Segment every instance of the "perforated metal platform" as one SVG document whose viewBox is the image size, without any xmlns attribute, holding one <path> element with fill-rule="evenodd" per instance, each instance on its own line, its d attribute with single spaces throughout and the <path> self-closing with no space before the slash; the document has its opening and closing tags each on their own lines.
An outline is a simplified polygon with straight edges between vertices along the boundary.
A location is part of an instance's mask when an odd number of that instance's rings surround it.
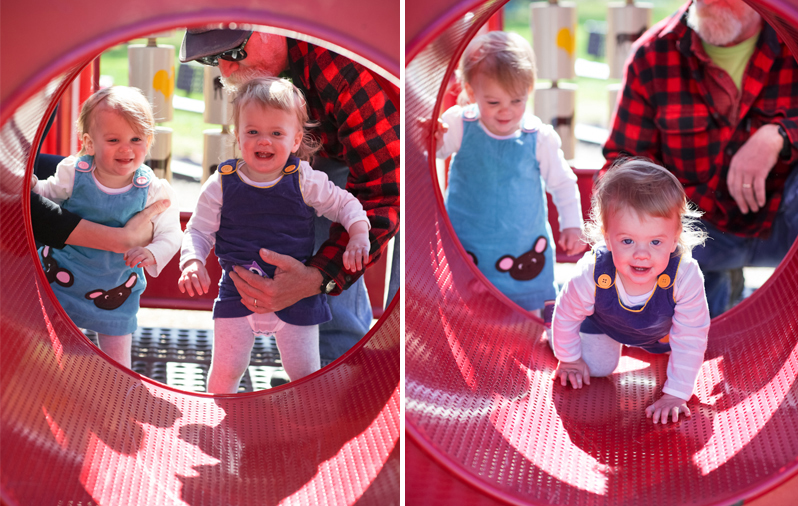
<svg viewBox="0 0 798 506">
<path fill-rule="evenodd" d="M 133 335 L 132 346 L 132 369 L 138 373 L 173 387 L 195 392 L 205 392 L 207 376 L 212 356 L 213 330 L 153 327 L 139 327 Z M 271 388 L 288 382 L 287 376 L 282 368 L 278 349 L 273 336 L 256 336 L 252 352 L 249 366 L 241 381 L 238 392 L 249 392 Z M 98 343 L 96 332 L 84 329 L 84 333 L 96 347 Z M 322 366 L 328 365 L 330 361 L 323 361 Z"/>
</svg>

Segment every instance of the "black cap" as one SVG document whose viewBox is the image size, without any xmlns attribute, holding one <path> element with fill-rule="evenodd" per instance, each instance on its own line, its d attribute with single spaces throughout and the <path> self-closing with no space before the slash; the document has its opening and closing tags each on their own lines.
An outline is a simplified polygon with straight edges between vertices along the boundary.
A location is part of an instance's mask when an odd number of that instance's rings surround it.
<svg viewBox="0 0 798 506">
<path fill-rule="evenodd" d="M 187 31 L 180 48 L 179 57 L 180 61 L 184 63 L 204 57 L 216 55 L 235 48 L 241 45 L 252 32 L 251 30 L 210 29 L 202 28 L 192 28 Z"/>
</svg>

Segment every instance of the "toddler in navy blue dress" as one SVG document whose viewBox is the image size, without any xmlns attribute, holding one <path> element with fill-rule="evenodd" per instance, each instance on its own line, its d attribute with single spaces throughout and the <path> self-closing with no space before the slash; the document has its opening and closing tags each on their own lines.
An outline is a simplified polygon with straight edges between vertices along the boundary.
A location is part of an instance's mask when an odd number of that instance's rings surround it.
<svg viewBox="0 0 798 506">
<path fill-rule="evenodd" d="M 306 262 L 314 252 L 314 213 L 340 223 L 349 232 L 349 241 L 343 257 L 344 266 L 351 271 L 361 270 L 369 258 L 369 222 L 360 202 L 352 195 L 329 181 L 325 173 L 313 170 L 307 160 L 320 146 L 306 130 L 310 125 L 305 100 L 300 90 L 285 79 L 257 78 L 241 86 L 233 102 L 233 120 L 237 142 L 242 158 L 223 162 L 204 184 L 194 213 L 187 226 L 181 251 L 179 288 L 183 292 L 202 294 L 208 292 L 210 280 L 204 263 L 213 246 L 223 271 L 213 309 L 214 335 L 212 362 L 208 377 L 207 391 L 213 393 L 235 393 L 250 360 L 255 334 L 274 334 L 283 367 L 292 381 L 320 369 L 318 325 L 331 319 L 326 296 L 320 293 L 273 313 L 256 314 L 246 307 L 230 276 L 234 266 L 242 266 L 262 276 L 274 277 L 276 268 L 262 259 L 258 251 L 263 248 Z M 257 301 L 247 300 L 256 307 Z"/>
<path fill-rule="evenodd" d="M 160 179 L 143 163 L 153 139 L 155 124 L 150 104 L 139 89 L 117 86 L 100 90 L 89 97 L 82 107 L 77 127 L 82 146 L 77 156 L 70 156 L 60 162 L 54 175 L 47 179 L 37 182 L 33 190 L 85 219 L 108 226 L 121 227 L 134 215 L 155 201 L 167 198 L 172 202 L 167 210 L 153 219 L 153 241 L 145 247 L 135 247 L 124 254 L 78 246 L 68 246 L 59 250 L 44 246 L 39 251 L 47 278 L 61 305 L 76 325 L 97 332 L 100 348 L 118 362 L 130 368 L 132 332 L 136 329 L 140 295 L 146 287 L 144 271 L 153 276 L 157 276 L 179 248 L 182 237 L 176 194 L 167 181 Z"/>
<path fill-rule="evenodd" d="M 565 386 L 569 381 L 575 389 L 590 384 L 590 376 L 609 376 L 619 364 L 623 345 L 640 347 L 652 353 L 670 353 L 666 381 L 662 389 L 662 396 L 646 409 L 646 415 L 656 423 L 678 420 L 679 414 L 691 415 L 686 403 L 693 394 L 694 385 L 703 362 L 710 320 L 701 271 L 690 253 L 694 246 L 703 243 L 706 233 L 695 224 L 699 214 L 688 202 L 682 186 L 676 177 L 665 169 L 645 159 L 625 159 L 614 164 L 600 180 L 594 190 L 590 220 L 585 234 L 594 248 L 577 263 L 578 273 L 566 283 L 558 298 L 554 315 L 552 345 L 559 364 L 554 376 Z"/>
<path fill-rule="evenodd" d="M 559 214 L 561 233 L 559 243 L 568 254 L 576 254 L 585 247 L 580 240 L 582 220 L 580 198 L 575 175 L 564 158 L 559 137 L 552 127 L 525 110 L 535 79 L 534 57 L 528 42 L 517 34 L 494 31 L 475 38 L 468 46 L 463 56 L 459 73 L 464 89 L 461 100 L 465 105 L 452 107 L 444 113 L 436 131 L 437 158 L 443 159 L 453 154 L 445 199 L 448 216 L 460 242 L 472 260 L 489 281 L 511 300 L 527 310 L 536 312 L 542 308 L 545 323 L 549 323 L 556 293 L 554 278 L 554 248 L 552 232 L 548 222 L 546 192 L 551 193 Z"/>
</svg>

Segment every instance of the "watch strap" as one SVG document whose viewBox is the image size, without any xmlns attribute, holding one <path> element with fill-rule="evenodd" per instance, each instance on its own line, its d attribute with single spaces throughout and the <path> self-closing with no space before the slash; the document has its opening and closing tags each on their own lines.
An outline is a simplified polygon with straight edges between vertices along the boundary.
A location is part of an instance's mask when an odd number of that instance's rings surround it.
<svg viewBox="0 0 798 506">
<path fill-rule="evenodd" d="M 782 136 L 783 142 L 782 148 L 779 154 L 779 158 L 783 160 L 788 160 L 791 156 L 792 146 L 790 142 L 789 136 L 787 135 L 786 131 L 782 125 L 778 125 L 778 133 Z"/>
</svg>

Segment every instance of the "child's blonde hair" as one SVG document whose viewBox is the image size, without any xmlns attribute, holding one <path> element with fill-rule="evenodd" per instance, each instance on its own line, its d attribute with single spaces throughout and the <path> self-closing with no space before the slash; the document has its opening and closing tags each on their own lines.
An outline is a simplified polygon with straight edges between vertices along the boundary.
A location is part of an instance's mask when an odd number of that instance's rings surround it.
<svg viewBox="0 0 798 506">
<path fill-rule="evenodd" d="M 611 216 L 621 209 L 631 209 L 640 214 L 656 217 L 679 219 L 682 228 L 675 254 L 683 254 L 691 251 L 693 247 L 704 243 L 707 233 L 698 225 L 698 219 L 702 214 L 687 198 L 682 185 L 676 177 L 666 169 L 644 158 L 624 158 L 616 161 L 598 182 L 593 191 L 590 214 L 590 219 L 586 224 L 585 238 L 592 245 L 602 242 Z"/>
<path fill-rule="evenodd" d="M 308 130 L 318 124 L 310 121 L 306 106 L 306 101 L 302 91 L 286 79 L 267 77 L 263 78 L 255 78 L 245 83 L 238 88 L 233 103 L 233 121 L 234 127 L 237 132 L 241 109 L 248 103 L 253 102 L 262 106 L 282 110 L 296 115 L 298 122 L 302 129 L 302 141 L 295 155 L 303 160 L 308 160 L 321 146 L 320 142 Z"/>
<path fill-rule="evenodd" d="M 459 74 L 461 81 L 472 86 L 477 76 L 484 75 L 495 79 L 508 93 L 520 93 L 525 92 L 533 88 L 536 77 L 535 58 L 532 49 L 527 40 L 515 33 L 499 31 L 491 31 L 473 39 L 468 45 L 463 55 L 460 63 Z M 461 103 L 464 94 L 460 96 Z"/>
<path fill-rule="evenodd" d="M 78 137 L 82 139 L 84 134 L 88 134 L 94 120 L 94 114 L 99 107 L 108 107 L 121 115 L 136 133 L 147 139 L 149 145 L 154 138 L 155 124 L 152 108 L 148 100 L 138 88 L 123 86 L 114 86 L 98 90 L 85 101 L 81 109 L 77 122 Z M 86 154 L 85 148 L 82 144 L 79 155 Z"/>
</svg>

